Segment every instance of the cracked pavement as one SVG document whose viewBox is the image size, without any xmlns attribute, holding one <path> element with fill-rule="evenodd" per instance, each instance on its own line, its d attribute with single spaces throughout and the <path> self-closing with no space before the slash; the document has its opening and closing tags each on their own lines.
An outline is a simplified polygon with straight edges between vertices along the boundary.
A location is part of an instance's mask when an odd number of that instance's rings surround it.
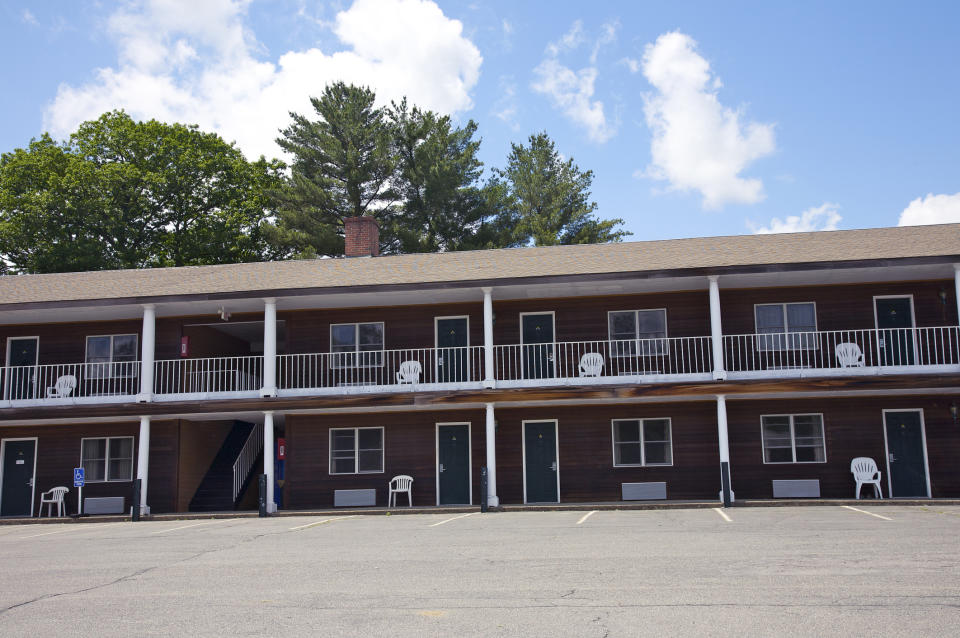
<svg viewBox="0 0 960 638">
<path fill-rule="evenodd" d="M 938 507 L 870 506 L 867 500 L 861 509 L 883 514 L 890 522 L 840 507 L 732 508 L 729 523 L 709 509 L 656 511 L 600 511 L 578 525 L 582 512 L 513 512 L 465 517 L 434 525 L 457 515 L 301 517 L 0 526 L 0 635 L 125 636 L 177 635 L 494 636 L 774 635 L 952 635 L 960 619 L 960 508 Z"/>
</svg>

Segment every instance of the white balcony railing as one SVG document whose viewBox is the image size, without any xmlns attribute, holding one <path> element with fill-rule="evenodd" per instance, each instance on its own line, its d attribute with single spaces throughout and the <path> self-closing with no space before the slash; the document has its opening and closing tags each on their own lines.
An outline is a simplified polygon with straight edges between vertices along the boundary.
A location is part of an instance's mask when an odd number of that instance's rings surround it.
<svg viewBox="0 0 960 638">
<path fill-rule="evenodd" d="M 385 386 L 408 387 L 425 384 L 456 384 L 480 382 L 483 378 L 483 346 L 468 347 L 407 349 L 336 353 L 291 354 L 278 356 L 277 374 L 279 391 L 288 391 L 365 386 Z"/>
<path fill-rule="evenodd" d="M 259 391 L 262 387 L 263 371 L 263 356 L 258 356 L 230 357 L 162 360 L 155 361 L 154 394 L 159 395 L 168 395 L 206 393 L 218 393 Z"/>
<path fill-rule="evenodd" d="M 760 373 L 771 376 L 783 376 L 788 370 L 843 370 L 849 373 L 887 368 L 915 368 L 960 365 L 960 342 L 957 325 L 945 327 L 850 330 L 768 334 L 727 335 L 723 337 L 725 368 L 730 373 Z"/>
<path fill-rule="evenodd" d="M 579 379 L 613 377 L 630 377 L 658 375 L 700 375 L 712 373 L 711 337 L 673 337 L 666 338 L 607 341 L 561 342 L 540 344 L 508 345 L 495 346 L 495 378 L 499 381 L 510 381 L 550 379 Z M 602 368 L 596 366 L 602 357 Z"/>
<path fill-rule="evenodd" d="M 139 361 L 127 362 L 55 364 L 28 366 L 10 366 L 2 368 L 2 379 L 3 399 L 9 401 L 48 399 L 66 399 L 136 395 L 139 390 Z"/>
</svg>

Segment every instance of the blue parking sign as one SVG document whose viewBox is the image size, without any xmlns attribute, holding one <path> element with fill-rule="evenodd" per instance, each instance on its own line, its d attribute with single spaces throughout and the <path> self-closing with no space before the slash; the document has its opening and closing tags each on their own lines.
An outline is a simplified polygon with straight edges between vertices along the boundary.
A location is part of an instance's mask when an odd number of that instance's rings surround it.
<svg viewBox="0 0 960 638">
<path fill-rule="evenodd" d="M 74 487 L 80 487 L 84 486 L 85 480 L 85 473 L 84 468 L 80 467 L 78 468 L 74 468 Z"/>
</svg>

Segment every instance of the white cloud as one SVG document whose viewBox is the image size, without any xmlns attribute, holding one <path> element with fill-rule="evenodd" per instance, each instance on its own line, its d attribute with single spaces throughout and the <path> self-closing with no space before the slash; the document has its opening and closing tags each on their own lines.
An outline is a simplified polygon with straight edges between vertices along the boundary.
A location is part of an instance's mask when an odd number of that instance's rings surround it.
<svg viewBox="0 0 960 638">
<path fill-rule="evenodd" d="M 898 222 L 899 226 L 951 223 L 960 223 L 960 193 L 949 195 L 945 194 L 935 195 L 931 193 L 925 197 L 921 197 L 911 201 L 901 214 Z"/>
<path fill-rule="evenodd" d="M 759 178 L 745 178 L 740 175 L 752 161 L 772 153 L 775 149 L 773 125 L 741 121 L 743 112 L 726 107 L 718 101 L 717 91 L 723 84 L 712 74 L 709 63 L 696 50 L 696 42 L 685 34 L 670 31 L 645 48 L 642 64 L 643 74 L 657 91 L 645 97 L 645 118 L 652 133 L 651 162 L 644 173 L 647 177 L 668 182 L 669 190 L 700 191 L 705 209 L 717 209 L 728 203 L 755 203 L 764 199 L 763 184 Z"/>
<path fill-rule="evenodd" d="M 518 130 L 519 126 L 516 120 L 518 109 L 516 98 L 516 85 L 512 76 L 502 76 L 499 81 L 500 91 L 501 95 L 493 105 L 493 115 L 508 125 L 514 130 Z"/>
<path fill-rule="evenodd" d="M 807 232 L 836 230 L 842 218 L 838 213 L 839 205 L 832 203 L 825 203 L 818 207 L 812 207 L 804 211 L 798 216 L 789 216 L 782 220 L 778 218 L 771 219 L 768 227 L 756 227 L 751 223 L 747 223 L 753 233 L 759 234 Z"/>
<path fill-rule="evenodd" d="M 590 56 L 590 65 L 576 71 L 560 62 L 559 57 L 562 53 L 574 50 L 585 41 L 581 20 L 576 20 L 570 30 L 557 41 L 548 45 L 546 49 L 546 56 L 533 71 L 537 79 L 532 85 L 533 90 L 547 96 L 556 108 L 560 109 L 568 119 L 585 129 L 589 138 L 595 142 L 604 143 L 615 134 L 615 127 L 608 123 L 602 101 L 593 99 L 598 72 L 596 57 L 601 47 L 615 40 L 617 23 L 604 24 L 602 33 L 595 43 Z"/>
<path fill-rule="evenodd" d="M 21 21 L 26 24 L 34 25 L 35 26 L 39 24 L 38 21 L 32 12 L 25 8 L 21 14 Z"/>
<path fill-rule="evenodd" d="M 510 36 L 514 32 L 514 28 L 513 24 L 506 19 L 502 19 L 502 31 L 505 36 Z"/>
<path fill-rule="evenodd" d="M 630 73 L 635 74 L 640 71 L 640 61 L 633 58 L 625 57 L 620 59 L 618 63 L 626 66 Z"/>
<path fill-rule="evenodd" d="M 471 91 L 478 81 L 482 58 L 476 46 L 464 36 L 462 23 L 447 17 L 431 0 L 357 0 L 347 9 L 337 14 L 331 28 L 344 47 L 340 51 L 326 52 L 316 48 L 285 52 L 275 63 L 256 59 L 261 49 L 247 23 L 247 0 L 142 0 L 115 12 L 108 21 L 108 33 L 118 48 L 117 66 L 98 69 L 95 80 L 82 86 L 62 85 L 45 114 L 45 127 L 57 136 L 69 133 L 83 120 L 91 119 L 108 110 L 122 108 L 135 117 L 194 123 L 236 141 L 249 157 L 281 154 L 274 141 L 279 129 L 289 125 L 289 111 L 313 114 L 308 97 L 319 95 L 329 82 L 340 80 L 373 87 L 381 103 L 407 95 L 415 104 L 449 114 L 472 108 Z"/>
</svg>

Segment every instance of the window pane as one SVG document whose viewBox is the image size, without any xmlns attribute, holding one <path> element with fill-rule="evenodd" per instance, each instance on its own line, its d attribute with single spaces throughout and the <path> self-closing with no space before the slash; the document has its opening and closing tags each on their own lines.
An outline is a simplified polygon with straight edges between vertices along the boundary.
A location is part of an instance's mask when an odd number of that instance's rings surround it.
<svg viewBox="0 0 960 638">
<path fill-rule="evenodd" d="M 354 351 L 356 348 L 356 330 L 354 324 L 331 325 L 331 352 L 343 352 Z"/>
<path fill-rule="evenodd" d="M 378 428 L 372 428 L 368 429 L 358 429 L 359 443 L 359 450 L 378 450 L 382 449 L 382 430 Z"/>
<path fill-rule="evenodd" d="M 820 415 L 798 415 L 794 417 L 794 429 L 796 437 L 818 437 L 822 438 L 822 420 Z"/>
<path fill-rule="evenodd" d="M 619 443 L 615 445 L 615 465 L 629 465 L 633 464 L 638 465 L 642 462 L 640 443 Z"/>
<path fill-rule="evenodd" d="M 108 480 L 131 480 L 133 464 L 131 459 L 115 459 L 111 458 L 109 465 L 109 473 Z"/>
<path fill-rule="evenodd" d="M 664 309 L 658 310 L 650 310 L 638 311 L 638 328 L 639 338 L 661 338 L 666 336 L 666 314 Z"/>
<path fill-rule="evenodd" d="M 133 438 L 122 437 L 120 438 L 111 438 L 109 441 L 109 455 L 111 459 L 131 459 L 133 455 Z"/>
<path fill-rule="evenodd" d="M 792 463 L 792 451 L 790 447 L 785 448 L 772 448 L 774 449 L 766 448 L 764 450 L 764 458 L 767 463 Z"/>
<path fill-rule="evenodd" d="M 767 416 L 762 418 L 762 432 L 764 452 L 764 460 L 769 463 L 786 462 L 793 462 L 793 455 L 789 416 Z"/>
<path fill-rule="evenodd" d="M 106 439 L 102 438 L 96 439 L 85 439 L 82 443 L 82 459 L 85 460 L 89 459 L 98 460 L 102 460 L 106 458 Z"/>
<path fill-rule="evenodd" d="M 331 464 L 332 468 L 332 473 L 338 474 L 351 473 L 355 473 L 355 465 L 354 460 L 352 457 L 348 459 L 333 459 Z"/>
<path fill-rule="evenodd" d="M 669 464 L 672 462 L 670 444 L 665 442 L 654 442 L 656 443 L 645 442 L 645 446 L 646 465 Z"/>
<path fill-rule="evenodd" d="M 90 337 L 87 339 L 86 358 L 86 362 L 91 363 L 101 363 L 110 361 L 111 351 L 110 336 L 100 336 L 98 337 Z"/>
<path fill-rule="evenodd" d="M 670 441 L 670 435 L 669 431 L 670 423 L 667 419 L 658 419 L 656 420 L 648 420 L 644 421 L 644 440 L 648 442 L 652 441 L 659 442 Z"/>
<path fill-rule="evenodd" d="M 383 323 L 366 323 L 364 324 L 359 324 L 359 348 L 361 351 L 378 350 L 382 350 L 384 342 L 383 336 L 384 332 L 384 327 Z"/>
<path fill-rule="evenodd" d="M 787 304 L 787 324 L 789 332 L 812 332 L 816 330 L 815 312 L 813 303 L 795 303 L 791 304 Z"/>
<path fill-rule="evenodd" d="M 640 442 L 640 437 L 639 430 L 640 422 L 635 420 L 630 421 L 617 421 L 614 423 L 615 441 L 619 443 L 622 442 Z"/>
<path fill-rule="evenodd" d="M 609 313 L 609 337 L 612 340 L 627 339 L 634 339 L 636 336 L 636 323 L 635 325 L 636 314 L 633 310 L 623 312 L 613 312 Z"/>
<path fill-rule="evenodd" d="M 796 458 L 797 462 L 825 462 L 825 453 L 822 442 L 810 447 L 805 446 L 801 446 L 800 442 L 798 439 L 796 449 Z"/>
<path fill-rule="evenodd" d="M 105 480 L 105 460 L 86 460 L 81 463 L 85 473 L 85 481 L 90 482 L 101 481 Z"/>
<path fill-rule="evenodd" d="M 380 450 L 373 451 L 361 451 L 359 454 L 359 466 L 358 471 L 363 472 L 378 472 L 382 471 L 382 454 Z"/>
<path fill-rule="evenodd" d="M 113 337 L 113 361 L 134 361 L 137 357 L 137 335 L 118 335 Z"/>
<path fill-rule="evenodd" d="M 344 429 L 342 430 L 334 430 L 332 436 L 332 449 L 335 451 L 347 451 L 351 453 L 355 450 L 354 439 L 354 430 L 350 429 Z"/>
<path fill-rule="evenodd" d="M 780 333 L 784 332 L 784 326 L 783 307 L 779 304 L 773 305 L 760 305 L 756 306 L 756 320 L 757 332 L 761 334 Z"/>
</svg>

